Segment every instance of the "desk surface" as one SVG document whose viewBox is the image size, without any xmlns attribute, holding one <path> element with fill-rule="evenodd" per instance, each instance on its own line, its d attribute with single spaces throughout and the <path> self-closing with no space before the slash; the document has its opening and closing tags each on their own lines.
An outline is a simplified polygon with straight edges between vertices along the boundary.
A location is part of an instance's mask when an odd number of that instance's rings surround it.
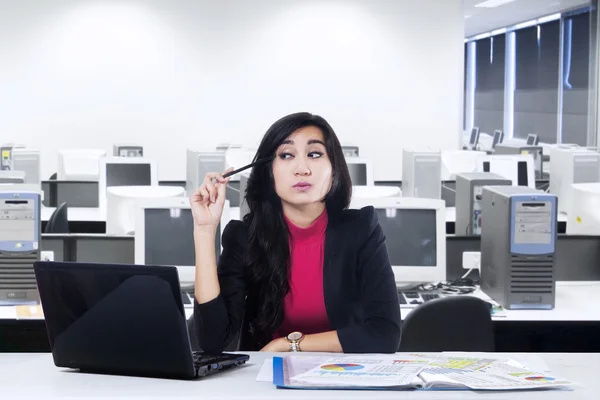
<svg viewBox="0 0 600 400">
<path fill-rule="evenodd" d="M 493 321 L 535 321 L 539 322 L 544 321 L 563 321 L 567 322 L 592 321 L 600 321 L 600 290 L 600 282 L 591 282 L 557 282 L 556 291 L 555 308 L 551 310 L 505 310 L 505 316 L 492 316 Z M 485 300 L 490 299 L 485 293 L 478 289 L 473 295 L 481 298 Z M 411 309 L 407 308 L 401 308 L 402 320 L 410 313 Z"/>
<path fill-rule="evenodd" d="M 255 381 L 258 373 L 265 359 L 272 357 L 272 353 L 249 353 L 251 358 L 247 365 L 205 378 L 191 381 L 184 381 L 105 375 L 86 374 L 55 367 L 51 355 L 38 353 L 22 354 L 0 354 L 0 379 L 2 383 L 3 395 L 7 398 L 41 398 L 48 399 L 71 398 L 134 398 L 246 399 L 340 399 L 363 398 L 376 399 L 456 399 L 483 398 L 492 400 L 503 399 L 596 399 L 600 388 L 600 382 L 597 378 L 597 369 L 589 367 L 600 365 L 600 353 L 582 353 L 566 354 L 546 353 L 540 354 L 541 359 L 555 375 L 571 380 L 579 384 L 574 391 L 549 391 L 497 393 L 489 392 L 485 394 L 467 391 L 399 392 L 361 391 L 309 391 L 276 389 L 271 383 Z M 512 357 L 507 353 L 498 353 L 498 357 Z"/>
</svg>

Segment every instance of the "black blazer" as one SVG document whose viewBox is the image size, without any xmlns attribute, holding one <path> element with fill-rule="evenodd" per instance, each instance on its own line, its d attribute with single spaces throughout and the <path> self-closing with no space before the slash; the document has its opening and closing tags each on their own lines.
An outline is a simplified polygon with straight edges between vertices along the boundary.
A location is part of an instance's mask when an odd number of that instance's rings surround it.
<svg viewBox="0 0 600 400">
<path fill-rule="evenodd" d="M 398 350 L 401 332 L 401 317 L 395 282 L 385 243 L 385 239 L 374 208 L 369 206 L 359 210 L 346 210 L 336 216 L 330 215 L 326 231 L 323 282 L 325 306 L 332 329 L 336 330 L 344 353 L 392 353 Z M 218 272 L 221 291 L 218 297 L 201 305 L 195 301 L 193 323 L 199 344 L 203 351 L 214 353 L 222 352 L 241 332 L 239 349 L 245 351 L 258 350 L 267 343 L 250 343 L 247 320 L 242 323 L 245 311 L 248 280 L 246 275 L 243 257 L 247 242 L 247 229 L 242 221 L 231 221 L 226 227 L 222 236 L 223 250 L 218 263 Z"/>
</svg>

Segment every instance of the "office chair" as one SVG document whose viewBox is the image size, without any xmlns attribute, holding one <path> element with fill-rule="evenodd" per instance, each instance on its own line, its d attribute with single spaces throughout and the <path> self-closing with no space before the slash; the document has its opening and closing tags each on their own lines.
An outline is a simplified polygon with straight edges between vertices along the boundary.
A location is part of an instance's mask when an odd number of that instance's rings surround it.
<svg viewBox="0 0 600 400">
<path fill-rule="evenodd" d="M 52 233 L 56 234 L 60 233 L 62 234 L 69 233 L 68 212 L 68 207 L 66 202 L 63 202 L 53 213 L 45 226 L 44 233 Z"/>
<path fill-rule="evenodd" d="M 415 308 L 403 321 L 402 334 L 399 351 L 404 352 L 426 352 L 461 351 L 494 352 L 494 334 L 491 316 L 491 309 L 489 303 L 475 297 L 463 295 L 442 298 L 429 301 Z"/>
<path fill-rule="evenodd" d="M 55 173 L 53 174 L 49 177 L 49 180 L 57 180 L 57 173 Z"/>
</svg>

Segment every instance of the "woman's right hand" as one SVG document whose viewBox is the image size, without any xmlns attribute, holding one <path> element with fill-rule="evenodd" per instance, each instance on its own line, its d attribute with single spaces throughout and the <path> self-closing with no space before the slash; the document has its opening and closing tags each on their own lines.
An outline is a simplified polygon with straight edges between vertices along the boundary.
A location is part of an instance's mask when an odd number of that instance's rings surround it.
<svg viewBox="0 0 600 400">
<path fill-rule="evenodd" d="M 218 173 L 207 173 L 201 186 L 194 192 L 190 198 L 190 204 L 195 226 L 197 228 L 216 229 L 220 221 L 223 210 L 226 194 L 226 185 L 230 178 L 223 178 L 223 174 L 229 172 L 234 169 L 230 168 L 222 174 Z"/>
</svg>

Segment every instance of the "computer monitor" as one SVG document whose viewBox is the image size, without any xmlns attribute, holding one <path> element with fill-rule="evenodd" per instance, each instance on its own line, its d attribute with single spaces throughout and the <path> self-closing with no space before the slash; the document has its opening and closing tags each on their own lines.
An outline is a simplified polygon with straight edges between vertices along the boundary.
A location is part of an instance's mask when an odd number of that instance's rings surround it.
<svg viewBox="0 0 600 400">
<path fill-rule="evenodd" d="M 495 149 L 497 144 L 502 143 L 504 135 L 502 130 L 495 130 L 494 132 L 492 144 L 492 149 Z"/>
<path fill-rule="evenodd" d="M 537 134 L 530 133 L 527 137 L 526 142 L 527 145 L 535 145 L 539 144 L 539 139 Z"/>
<path fill-rule="evenodd" d="M 512 181 L 513 186 L 527 186 L 535 189 L 536 186 L 534 157 L 530 154 L 523 154 L 519 155 L 486 155 L 478 160 L 478 167 L 476 172 L 491 172 L 501 176 Z"/>
<path fill-rule="evenodd" d="M 156 161 L 145 158 L 103 157 L 99 163 L 99 187 L 98 191 L 99 199 L 99 207 L 102 213 L 106 213 L 106 188 L 117 186 L 158 186 L 158 178 Z"/>
<path fill-rule="evenodd" d="M 347 157 L 346 161 L 353 186 L 374 186 L 374 182 L 373 167 L 371 162 L 372 161 L 356 157 Z"/>
<path fill-rule="evenodd" d="M 225 163 L 222 170 L 216 172 L 222 172 L 227 169 L 232 168 L 237 169 L 249 164 L 252 162 L 256 154 L 256 149 L 238 148 L 230 148 L 225 151 Z M 235 174 L 230 178 L 230 182 L 235 182 L 239 181 L 239 174 Z"/>
<path fill-rule="evenodd" d="M 189 196 L 200 186 L 207 172 L 224 172 L 226 163 L 225 154 L 225 151 L 217 152 L 201 152 L 188 149 L 186 153 L 186 191 Z"/>
<path fill-rule="evenodd" d="M 446 231 L 445 202 L 440 199 L 432 199 L 401 197 L 389 197 L 376 199 L 353 199 L 350 208 L 357 209 L 370 205 L 374 207 L 378 215 L 379 223 L 386 238 L 386 247 L 395 277 L 396 283 L 399 288 L 413 287 L 422 283 L 446 281 Z"/>
<path fill-rule="evenodd" d="M 477 161 L 482 157 L 486 156 L 487 153 L 483 151 L 448 150 L 447 150 L 442 150 L 442 160 L 441 181 L 456 181 L 456 175 L 460 173 L 469 173 L 477 171 Z"/>
<path fill-rule="evenodd" d="M 177 267 L 181 284 L 186 285 L 193 284 L 195 277 L 195 250 L 193 230 L 194 223 L 188 198 L 171 198 L 167 199 L 147 199 L 137 202 L 135 221 L 135 263 L 143 265 L 169 265 Z M 229 205 L 226 201 L 220 224 L 215 237 L 215 253 L 218 259 L 221 252 L 221 235 L 222 229 L 229 221 Z"/>
<path fill-rule="evenodd" d="M 474 150 L 477 146 L 479 141 L 480 131 L 479 127 L 473 127 L 471 131 L 471 133 L 469 141 L 469 147 Z"/>
<path fill-rule="evenodd" d="M 99 160 L 106 156 L 106 151 L 97 149 L 64 149 L 59 151 L 58 160 L 57 180 L 99 181 Z"/>
</svg>

